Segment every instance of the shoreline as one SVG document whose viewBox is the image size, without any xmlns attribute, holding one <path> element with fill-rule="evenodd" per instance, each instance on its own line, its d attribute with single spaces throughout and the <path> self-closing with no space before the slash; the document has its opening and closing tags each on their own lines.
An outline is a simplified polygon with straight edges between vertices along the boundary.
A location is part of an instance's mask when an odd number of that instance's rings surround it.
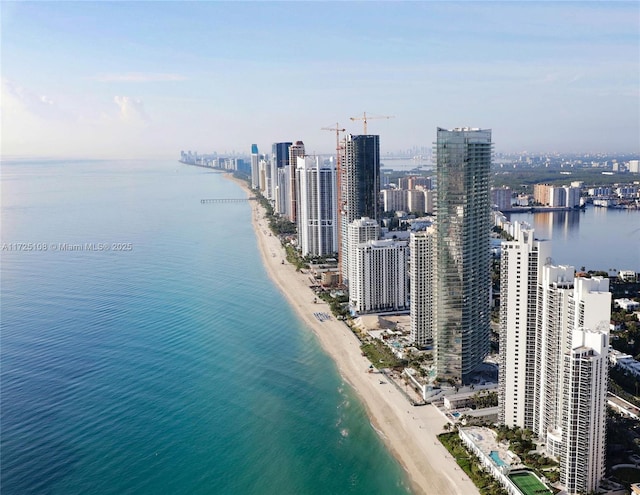
<svg viewBox="0 0 640 495">
<path fill-rule="evenodd" d="M 413 493 L 429 495 L 471 495 L 480 494 L 478 490 L 437 438 L 437 435 L 444 432 L 443 426 L 448 420 L 432 405 L 413 407 L 398 390 L 388 383 L 380 384 L 380 375 L 367 372 L 370 364 L 369 360 L 361 354 L 359 340 L 343 322 L 336 320 L 334 316 L 322 322 L 313 316 L 316 311 L 331 314 L 328 304 L 319 299 L 314 303 L 315 294 L 310 290 L 308 275 L 297 272 L 293 266 L 286 261 L 286 255 L 278 237 L 272 235 L 264 217 L 264 208 L 256 201 L 250 203 L 253 228 L 264 267 L 273 283 L 278 287 L 298 316 L 315 336 L 326 354 L 333 360 L 342 378 L 351 386 L 366 409 L 371 425 L 395 459 L 399 462 L 407 474 Z M 239 185 L 249 197 L 252 192 L 245 182 L 228 174 L 224 176 Z"/>
</svg>

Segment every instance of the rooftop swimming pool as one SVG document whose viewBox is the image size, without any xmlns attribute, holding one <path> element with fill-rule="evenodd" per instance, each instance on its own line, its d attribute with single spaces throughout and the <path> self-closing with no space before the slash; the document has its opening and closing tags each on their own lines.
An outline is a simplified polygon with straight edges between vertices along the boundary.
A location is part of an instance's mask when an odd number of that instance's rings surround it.
<svg viewBox="0 0 640 495">
<path fill-rule="evenodd" d="M 495 464 L 499 467 L 507 466 L 508 464 L 503 461 L 499 456 L 498 452 L 496 451 L 491 451 L 490 454 L 491 459 L 493 460 Z"/>
</svg>

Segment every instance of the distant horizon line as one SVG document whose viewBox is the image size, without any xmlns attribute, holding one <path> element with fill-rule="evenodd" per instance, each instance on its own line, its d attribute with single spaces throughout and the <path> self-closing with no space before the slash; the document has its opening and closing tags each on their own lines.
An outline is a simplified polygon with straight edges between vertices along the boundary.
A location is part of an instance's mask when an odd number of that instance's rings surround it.
<svg viewBox="0 0 640 495">
<path fill-rule="evenodd" d="M 9 161 L 19 161 L 38 160 L 43 161 L 66 160 L 81 160 L 92 161 L 115 160 L 158 159 L 174 159 L 179 160 L 180 156 L 180 152 L 186 150 L 177 150 L 173 153 L 151 154 L 107 155 L 102 154 L 88 155 L 84 154 L 78 155 L 73 155 L 63 154 L 59 155 L 47 154 L 40 155 L 20 154 L 0 154 L 0 162 Z M 617 151 L 613 152 L 597 151 L 573 151 L 569 152 L 549 151 L 504 151 L 496 150 L 493 155 L 513 155 L 517 154 L 530 155 L 575 155 L 579 156 L 592 155 L 619 155 L 636 157 L 631 159 L 640 159 L 640 151 Z M 247 157 L 251 157 L 250 144 L 247 152 L 230 151 L 221 152 L 217 151 L 200 152 L 196 150 L 190 150 L 200 156 L 209 155 Z M 393 151 L 381 152 L 381 158 L 388 156 L 404 156 L 410 159 L 406 154 L 397 150 Z M 335 150 L 328 152 L 313 152 L 312 154 L 318 156 L 335 156 Z M 269 154 L 268 152 L 258 154 Z"/>
</svg>

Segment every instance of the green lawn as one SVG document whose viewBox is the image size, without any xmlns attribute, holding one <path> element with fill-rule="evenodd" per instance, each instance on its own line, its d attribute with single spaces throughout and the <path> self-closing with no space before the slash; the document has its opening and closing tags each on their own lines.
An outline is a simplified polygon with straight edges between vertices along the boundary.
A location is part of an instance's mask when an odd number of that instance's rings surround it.
<svg viewBox="0 0 640 495">
<path fill-rule="evenodd" d="M 552 495 L 552 493 L 534 474 L 527 472 L 511 474 L 508 476 L 516 485 L 521 490 L 524 495 Z"/>
</svg>

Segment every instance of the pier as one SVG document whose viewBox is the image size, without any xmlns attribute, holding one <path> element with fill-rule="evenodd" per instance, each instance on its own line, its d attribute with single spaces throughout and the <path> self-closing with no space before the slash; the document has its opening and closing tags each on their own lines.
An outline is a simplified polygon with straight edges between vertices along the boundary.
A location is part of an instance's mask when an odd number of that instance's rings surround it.
<svg viewBox="0 0 640 495">
<path fill-rule="evenodd" d="M 201 204 L 216 203 L 234 203 L 252 201 L 257 200 L 256 196 L 245 198 L 217 198 L 201 199 Z"/>
</svg>

